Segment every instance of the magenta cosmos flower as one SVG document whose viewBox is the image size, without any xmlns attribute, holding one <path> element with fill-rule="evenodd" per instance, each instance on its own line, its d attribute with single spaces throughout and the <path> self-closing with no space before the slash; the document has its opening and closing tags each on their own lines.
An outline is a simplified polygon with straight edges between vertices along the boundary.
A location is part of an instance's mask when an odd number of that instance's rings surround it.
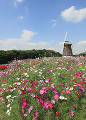
<svg viewBox="0 0 86 120">
<path fill-rule="evenodd" d="M 50 107 L 51 110 L 52 108 L 53 107 L 51 102 L 49 104 L 48 102 L 48 106 Z"/>
<path fill-rule="evenodd" d="M 38 115 L 38 112 L 36 111 L 34 111 L 33 114 L 36 119 L 37 119 Z"/>
<path fill-rule="evenodd" d="M 79 93 L 77 93 L 77 97 L 78 97 L 82 94 Z"/>
<path fill-rule="evenodd" d="M 26 106 L 26 102 L 22 102 L 22 108 L 25 108 Z"/>
<path fill-rule="evenodd" d="M 55 116 L 58 116 L 59 114 L 58 110 L 56 111 L 55 112 Z"/>
<path fill-rule="evenodd" d="M 24 113 L 24 109 L 21 109 L 21 113 Z"/>
</svg>

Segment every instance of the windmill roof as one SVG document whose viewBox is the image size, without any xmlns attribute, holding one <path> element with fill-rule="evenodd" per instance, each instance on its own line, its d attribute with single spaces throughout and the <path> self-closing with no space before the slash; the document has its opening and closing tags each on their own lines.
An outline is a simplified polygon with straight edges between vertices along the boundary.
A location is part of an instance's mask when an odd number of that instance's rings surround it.
<svg viewBox="0 0 86 120">
<path fill-rule="evenodd" d="M 72 42 L 66 41 L 65 40 L 64 44 L 72 44 Z"/>
</svg>

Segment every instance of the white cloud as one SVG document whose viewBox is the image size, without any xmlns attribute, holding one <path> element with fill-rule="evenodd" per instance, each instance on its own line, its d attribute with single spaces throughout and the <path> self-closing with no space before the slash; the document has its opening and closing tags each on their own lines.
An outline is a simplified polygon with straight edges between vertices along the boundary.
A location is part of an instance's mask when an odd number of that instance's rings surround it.
<svg viewBox="0 0 86 120">
<path fill-rule="evenodd" d="M 18 19 L 19 20 L 23 20 L 25 18 L 23 16 L 19 16 Z"/>
<path fill-rule="evenodd" d="M 17 4 L 20 3 L 21 3 L 25 0 L 13 0 L 14 7 L 15 6 L 19 5 Z"/>
<path fill-rule="evenodd" d="M 15 0 L 18 2 L 23 2 L 23 0 Z"/>
<path fill-rule="evenodd" d="M 54 19 L 52 20 L 51 21 L 52 27 L 55 27 L 57 23 L 58 22 Z"/>
<path fill-rule="evenodd" d="M 10 50 L 14 49 L 19 50 L 23 50 L 38 49 L 46 49 L 48 46 L 49 48 L 49 46 L 51 43 L 40 41 L 36 42 L 38 43 L 34 42 L 36 43 L 30 42 L 32 39 L 32 37 L 35 37 L 33 36 L 37 34 L 32 31 L 24 30 L 23 30 L 20 38 L 11 38 L 3 40 L 0 40 L 0 49 L 3 50 Z"/>
<path fill-rule="evenodd" d="M 76 7 L 74 6 L 73 6 L 69 8 L 64 10 L 64 11 L 61 12 L 61 17 L 67 21 L 73 22 L 76 23 L 81 21 L 86 18 L 86 8 L 81 9 L 77 10 L 76 11 Z"/>
<path fill-rule="evenodd" d="M 21 36 L 22 40 L 28 41 L 32 39 L 31 38 L 35 35 L 35 33 L 31 31 L 23 30 L 23 34 Z"/>
<path fill-rule="evenodd" d="M 77 43 L 73 48 L 74 55 L 75 54 L 81 53 L 85 51 L 86 51 L 86 41 L 81 41 Z"/>
<path fill-rule="evenodd" d="M 49 43 L 47 42 L 43 42 L 41 41 L 37 43 L 26 43 L 31 46 L 35 46 L 39 45 L 39 46 L 43 45 L 47 45 Z"/>
<path fill-rule="evenodd" d="M 79 45 L 86 44 L 86 41 L 81 41 L 76 44 Z"/>
<path fill-rule="evenodd" d="M 63 42 L 59 42 L 59 45 L 63 45 L 65 43 Z"/>
</svg>

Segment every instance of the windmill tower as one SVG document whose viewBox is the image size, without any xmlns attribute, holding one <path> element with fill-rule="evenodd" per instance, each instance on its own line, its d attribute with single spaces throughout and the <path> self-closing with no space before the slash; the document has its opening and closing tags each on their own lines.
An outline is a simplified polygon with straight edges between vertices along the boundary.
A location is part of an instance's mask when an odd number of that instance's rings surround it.
<svg viewBox="0 0 86 120">
<path fill-rule="evenodd" d="M 72 50 L 71 47 L 72 43 L 68 41 L 66 41 L 67 33 L 67 31 L 65 37 L 64 41 L 64 45 L 63 52 L 62 56 L 73 56 Z"/>
</svg>

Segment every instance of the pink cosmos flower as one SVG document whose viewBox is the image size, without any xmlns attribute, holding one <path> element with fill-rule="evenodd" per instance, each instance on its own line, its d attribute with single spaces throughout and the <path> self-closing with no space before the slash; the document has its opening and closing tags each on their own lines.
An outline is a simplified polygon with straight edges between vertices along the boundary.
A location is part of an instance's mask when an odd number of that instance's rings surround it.
<svg viewBox="0 0 86 120">
<path fill-rule="evenodd" d="M 72 117 L 74 114 L 74 113 L 71 109 L 69 112 Z"/>
<path fill-rule="evenodd" d="M 2 95 L 1 97 L 0 95 L 0 102 L 3 98 Z"/>
<path fill-rule="evenodd" d="M 47 102 L 44 102 L 43 106 L 45 107 L 42 107 L 47 109 L 49 106 Z"/>
<path fill-rule="evenodd" d="M 46 88 L 47 87 L 43 87 L 42 90 L 45 90 Z"/>
<path fill-rule="evenodd" d="M 55 112 L 55 116 L 58 116 L 59 114 L 58 110 L 56 111 Z"/>
<path fill-rule="evenodd" d="M 81 87 L 80 90 L 84 92 L 85 92 L 85 89 Z"/>
<path fill-rule="evenodd" d="M 66 90 L 66 94 L 70 94 L 70 91 L 68 90 Z"/>
<path fill-rule="evenodd" d="M 38 115 L 38 112 L 36 111 L 34 111 L 33 114 L 36 119 L 37 119 Z"/>
<path fill-rule="evenodd" d="M 24 109 L 21 109 L 21 113 L 24 113 Z"/>
<path fill-rule="evenodd" d="M 31 90 L 31 89 L 30 87 L 25 90 L 29 91 Z"/>
<path fill-rule="evenodd" d="M 56 94 L 54 97 L 54 99 L 58 100 L 59 96 Z"/>
<path fill-rule="evenodd" d="M 56 88 L 55 90 L 54 88 L 53 91 L 56 95 L 57 91 Z"/>
<path fill-rule="evenodd" d="M 44 92 L 44 90 L 40 90 L 40 94 L 43 94 Z"/>
<path fill-rule="evenodd" d="M 83 86 L 77 83 L 76 84 L 77 86 L 81 87 Z"/>
<path fill-rule="evenodd" d="M 48 81 L 50 81 L 50 78 L 47 78 Z"/>
<path fill-rule="evenodd" d="M 28 116 L 26 115 L 28 114 L 24 114 L 24 117 Z"/>
<path fill-rule="evenodd" d="M 52 82 L 51 87 L 54 88 L 54 83 L 53 84 Z"/>
<path fill-rule="evenodd" d="M 36 120 L 33 116 L 31 119 L 32 120 Z"/>
<path fill-rule="evenodd" d="M 33 108 L 33 106 L 29 106 L 31 107 L 28 109 L 29 114 Z"/>
<path fill-rule="evenodd" d="M 55 104 L 55 101 L 53 100 L 50 102 L 53 104 Z"/>
<path fill-rule="evenodd" d="M 49 103 L 48 104 L 50 108 L 51 110 L 53 106 L 52 106 L 51 102 Z"/>
</svg>

